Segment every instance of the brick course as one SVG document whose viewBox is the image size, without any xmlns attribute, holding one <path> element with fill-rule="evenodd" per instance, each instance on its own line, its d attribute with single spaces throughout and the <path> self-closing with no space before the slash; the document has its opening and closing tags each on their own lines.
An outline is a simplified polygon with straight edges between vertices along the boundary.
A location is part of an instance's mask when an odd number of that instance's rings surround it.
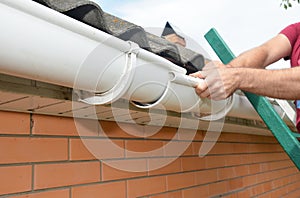
<svg viewBox="0 0 300 198">
<path fill-rule="evenodd" d="M 0 127 L 0 197 L 15 198 L 45 198 L 49 197 L 66 198 L 91 198 L 95 197 L 116 198 L 131 198 L 138 197 L 161 198 L 190 198 L 222 196 L 227 197 L 249 197 L 253 196 L 262 197 L 299 197 L 300 181 L 300 174 L 274 137 L 229 133 L 222 133 L 213 149 L 204 157 L 198 157 L 199 149 L 203 143 L 205 131 L 198 131 L 195 137 L 191 139 L 192 132 L 186 130 L 178 132 L 176 128 L 164 127 L 154 134 L 155 127 L 143 126 L 134 127 L 128 124 L 121 126 L 114 122 L 79 119 L 75 124 L 74 119 L 70 118 L 22 113 L 0 111 L 0 117 L 2 121 Z M 187 143 L 187 149 L 178 157 L 176 150 Z M 121 164 L 123 168 L 138 169 L 142 172 L 135 172 L 117 169 Z M 173 144 L 169 148 L 164 147 L 169 144 L 171 139 Z M 129 135 L 124 128 L 133 130 Z M 111 144 L 116 146 L 114 150 L 110 148 Z M 167 162 L 170 162 L 165 166 L 160 166 Z"/>
</svg>

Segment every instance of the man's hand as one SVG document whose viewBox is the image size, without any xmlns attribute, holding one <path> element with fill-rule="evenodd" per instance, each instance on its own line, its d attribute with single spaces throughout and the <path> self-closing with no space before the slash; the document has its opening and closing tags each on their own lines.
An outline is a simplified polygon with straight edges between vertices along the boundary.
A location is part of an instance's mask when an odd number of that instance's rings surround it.
<svg viewBox="0 0 300 198">
<path fill-rule="evenodd" d="M 237 68 L 231 68 L 230 66 L 226 66 L 220 62 L 218 61 L 214 61 L 209 63 L 204 67 L 202 71 L 191 74 L 191 76 L 199 78 L 204 79 L 205 83 L 198 84 L 195 88 L 197 95 L 202 98 L 207 98 L 215 100 L 222 100 L 227 98 L 234 93 L 239 86 L 239 78 L 240 80 L 237 70 Z"/>
</svg>

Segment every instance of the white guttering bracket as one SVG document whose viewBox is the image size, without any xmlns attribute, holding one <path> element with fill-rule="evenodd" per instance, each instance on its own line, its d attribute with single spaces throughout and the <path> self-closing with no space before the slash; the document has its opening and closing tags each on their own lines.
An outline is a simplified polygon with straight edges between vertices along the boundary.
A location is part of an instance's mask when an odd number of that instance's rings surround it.
<svg viewBox="0 0 300 198">
<path fill-rule="evenodd" d="M 200 120 L 205 121 L 216 121 L 224 118 L 231 110 L 235 102 L 233 96 L 230 96 L 230 97 L 226 99 L 226 105 L 225 103 L 224 108 L 219 111 L 212 114 L 202 114 L 204 115 L 197 113 L 192 112 L 192 116 Z M 206 100 L 208 99 L 202 99 L 208 101 L 213 105 L 211 105 L 213 109 L 214 104 L 213 106 L 214 101 Z M 206 103 L 208 102 L 204 102 L 202 104 Z M 201 104 L 200 107 L 201 109 Z"/>
<path fill-rule="evenodd" d="M 151 103 L 141 103 L 134 101 L 131 100 L 130 102 L 133 106 L 143 109 L 148 109 L 153 108 L 162 103 L 163 99 L 164 100 L 168 93 L 170 85 L 170 81 L 169 81 L 163 93 L 158 100 L 155 101 Z"/>
<path fill-rule="evenodd" d="M 111 103 L 119 99 L 123 96 L 130 86 L 134 76 L 137 58 L 137 54 L 139 53 L 140 47 L 135 43 L 128 41 L 130 45 L 130 49 L 126 52 L 125 51 L 126 56 L 126 60 L 125 65 L 123 72 L 118 81 L 109 91 L 102 93 L 94 93 L 78 90 L 74 90 L 75 93 L 78 97 L 78 101 L 86 103 L 92 105 L 101 105 Z"/>
<path fill-rule="evenodd" d="M 146 109 L 147 109 L 155 107 L 159 104 L 160 104 L 164 103 L 166 98 L 169 94 L 170 88 L 173 82 L 174 83 L 182 85 L 189 87 L 194 87 L 198 85 L 199 83 L 203 83 L 203 80 L 198 78 L 194 78 L 183 74 L 171 71 L 169 73 L 170 78 L 166 87 L 163 93 L 158 100 L 155 101 L 151 103 L 140 103 L 132 101 L 130 102 L 135 106 L 139 108 Z M 206 114 L 208 113 L 203 114 L 196 112 L 191 112 L 193 117 L 194 117 L 200 120 L 207 121 L 214 121 L 219 120 L 225 117 L 232 108 L 234 104 L 234 97 L 232 96 L 225 100 L 225 102 L 224 107 L 220 110 L 211 114 Z M 189 112 L 197 106 L 199 106 L 199 111 L 201 111 L 201 106 L 204 104 L 210 103 L 212 107 L 212 111 L 213 111 L 214 105 L 214 101 L 207 100 L 205 99 L 201 99 L 203 100 L 199 101 L 189 108 L 181 112 Z"/>
<path fill-rule="evenodd" d="M 180 73 L 176 72 L 171 72 L 169 73 L 171 77 L 171 82 L 182 85 L 189 87 L 195 88 L 199 83 L 203 83 L 204 81 L 203 79 L 192 77 L 185 74 Z M 195 107 L 200 107 L 203 102 L 197 95 L 197 102 L 195 102 L 195 104 L 188 109 L 182 110 L 183 113 L 191 112 Z"/>
<path fill-rule="evenodd" d="M 143 109 L 147 109 L 155 107 L 163 102 L 169 93 L 170 89 L 171 83 L 176 83 L 190 87 L 194 87 L 203 80 L 196 78 L 195 78 L 188 76 L 185 74 L 177 73 L 179 72 L 170 71 L 169 74 L 170 79 L 169 80 L 167 85 L 163 93 L 160 97 L 160 98 L 155 101 L 151 103 L 140 103 L 133 101 L 131 101 L 132 104 L 137 107 Z M 198 103 L 194 104 L 197 105 L 198 105 Z M 188 110 L 184 111 L 187 112 Z"/>
<path fill-rule="evenodd" d="M 296 113 L 294 109 L 292 108 L 288 102 L 289 101 L 278 99 L 273 99 L 282 109 L 283 111 L 283 115 L 282 113 L 281 117 L 284 118 L 285 114 L 289 119 L 294 125 L 295 127 L 296 125 Z M 273 100 L 271 99 L 269 98 L 269 100 Z"/>
</svg>

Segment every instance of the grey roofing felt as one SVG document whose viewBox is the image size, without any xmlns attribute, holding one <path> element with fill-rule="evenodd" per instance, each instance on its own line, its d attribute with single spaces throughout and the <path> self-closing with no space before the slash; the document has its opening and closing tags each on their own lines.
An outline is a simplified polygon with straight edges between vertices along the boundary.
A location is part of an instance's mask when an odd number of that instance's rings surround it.
<svg viewBox="0 0 300 198">
<path fill-rule="evenodd" d="M 143 28 L 132 23 L 126 21 L 117 17 L 104 12 L 99 5 L 93 2 L 86 0 L 32 0 L 55 10 L 73 18 L 87 24 L 121 39 L 126 41 L 130 40 L 138 44 L 142 48 L 165 58 L 171 61 L 179 66 L 186 68 L 188 73 L 192 73 L 202 69 L 201 68 L 204 66 L 204 56 L 193 51 L 178 45 L 172 43 L 162 38 L 146 32 Z"/>
</svg>

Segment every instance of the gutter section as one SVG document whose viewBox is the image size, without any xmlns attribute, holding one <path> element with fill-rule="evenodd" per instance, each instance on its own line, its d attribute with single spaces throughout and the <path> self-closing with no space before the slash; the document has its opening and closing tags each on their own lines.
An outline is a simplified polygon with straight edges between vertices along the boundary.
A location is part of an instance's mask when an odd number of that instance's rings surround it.
<svg viewBox="0 0 300 198">
<path fill-rule="evenodd" d="M 126 42 L 48 8 L 37 3 L 27 0 L 2 0 L 0 4 L 0 20 L 3 30 L 0 36 L 1 47 L 0 54 L 0 68 L 2 73 L 73 88 L 78 96 L 80 101 L 95 105 L 111 103 L 121 98 L 127 99 L 140 108 L 159 108 L 163 105 L 166 110 L 181 112 L 189 112 L 200 119 L 205 120 L 218 120 L 226 115 L 255 120 L 260 120 L 258 115 L 245 97 L 236 94 L 227 100 L 220 101 L 202 100 L 196 95 L 193 87 L 199 83 L 205 83 L 201 80 L 186 76 L 186 70 L 157 55 L 140 48 L 135 43 Z"/>
</svg>

